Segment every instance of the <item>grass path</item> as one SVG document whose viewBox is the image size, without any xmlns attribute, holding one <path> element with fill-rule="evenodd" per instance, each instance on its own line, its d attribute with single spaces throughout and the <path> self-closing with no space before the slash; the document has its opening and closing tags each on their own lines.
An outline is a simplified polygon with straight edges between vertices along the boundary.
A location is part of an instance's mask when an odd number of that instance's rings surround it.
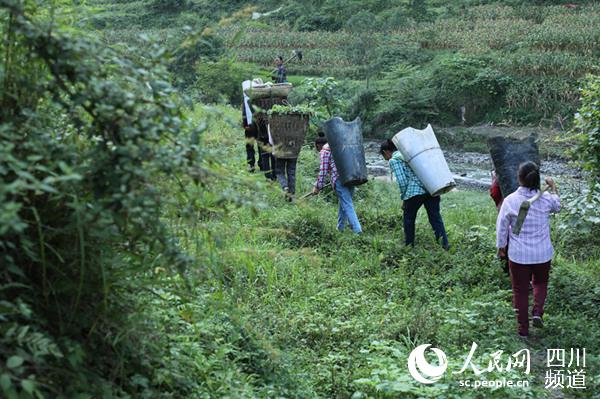
<svg viewBox="0 0 600 399">
<path fill-rule="evenodd" d="M 262 204 L 257 213 L 243 207 L 232 211 L 227 221 L 213 220 L 207 226 L 226 243 L 220 253 L 227 292 L 254 331 L 271 342 L 277 358 L 289 366 L 297 383 L 322 397 L 499 397 L 562 397 L 563 393 L 544 390 L 545 348 L 587 347 L 588 388 L 585 392 L 565 391 L 564 397 L 591 397 L 598 387 L 600 336 L 598 285 L 600 270 L 598 246 L 591 241 L 581 242 L 553 227 L 553 238 L 557 251 L 551 275 L 545 329 L 536 332 L 528 344 L 517 339 L 515 317 L 512 309 L 510 283 L 495 257 L 494 242 L 496 209 L 487 194 L 461 191 L 444 195 L 442 202 L 442 212 L 453 248 L 447 253 L 437 246 L 422 209 L 417 222 L 417 247 L 410 251 L 403 247 L 401 204 L 396 186 L 380 182 L 370 182 L 358 189 L 354 202 L 365 233 L 359 237 L 335 231 L 337 204 L 324 196 L 287 205 L 277 187 L 267 184 L 264 189 L 245 193 Z M 407 374 L 406 361 L 409 352 L 417 345 L 428 343 L 445 351 L 450 361 L 450 370 L 459 370 L 473 342 L 478 344 L 476 363 L 484 369 L 492 352 L 503 349 L 508 356 L 527 346 L 532 350 L 532 375 L 522 377 L 531 381 L 531 389 L 467 390 L 458 386 L 456 375 L 430 387 L 420 386 Z M 310 189 L 317 164 L 316 154 L 303 150 L 299 165 L 299 194 Z M 239 132 L 232 130 L 226 136 L 231 143 L 230 155 L 243 166 L 243 147 L 235 138 Z M 502 377 L 507 374 L 491 373 L 488 378 Z M 256 182 L 264 186 L 261 176 L 255 176 Z"/>
</svg>

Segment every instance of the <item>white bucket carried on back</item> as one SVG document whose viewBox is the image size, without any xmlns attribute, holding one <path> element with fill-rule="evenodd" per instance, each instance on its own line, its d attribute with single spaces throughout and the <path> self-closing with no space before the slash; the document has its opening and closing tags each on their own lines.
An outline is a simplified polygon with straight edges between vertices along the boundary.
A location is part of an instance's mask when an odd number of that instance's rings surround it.
<svg viewBox="0 0 600 399">
<path fill-rule="evenodd" d="M 437 196 L 452 190 L 456 185 L 444 156 L 431 125 L 429 125 L 423 130 L 415 129 L 411 127 L 404 129 L 395 135 L 392 140 L 411 168 L 424 185 L 426 190 L 433 196 Z"/>
</svg>

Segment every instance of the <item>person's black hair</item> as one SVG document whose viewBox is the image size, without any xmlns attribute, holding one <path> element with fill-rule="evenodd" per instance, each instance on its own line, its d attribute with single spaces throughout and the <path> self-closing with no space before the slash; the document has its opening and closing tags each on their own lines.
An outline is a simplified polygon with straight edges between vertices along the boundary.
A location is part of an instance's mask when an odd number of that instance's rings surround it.
<svg viewBox="0 0 600 399">
<path fill-rule="evenodd" d="M 393 153 L 394 152 L 398 150 L 392 140 L 388 139 L 387 140 L 381 143 L 380 150 L 380 154 L 383 154 L 384 151 L 388 151 Z"/>
<path fill-rule="evenodd" d="M 540 173 L 539 166 L 533 162 L 530 161 L 522 163 L 519 167 L 518 172 L 519 183 L 524 187 L 531 189 L 540 189 Z"/>
<path fill-rule="evenodd" d="M 278 58 L 278 59 L 283 62 L 284 60 L 283 56 L 280 55 L 276 57 Z"/>
<path fill-rule="evenodd" d="M 324 133 L 320 131 L 318 132 L 318 136 L 315 140 L 315 145 L 322 145 L 327 144 L 327 140 Z"/>
</svg>

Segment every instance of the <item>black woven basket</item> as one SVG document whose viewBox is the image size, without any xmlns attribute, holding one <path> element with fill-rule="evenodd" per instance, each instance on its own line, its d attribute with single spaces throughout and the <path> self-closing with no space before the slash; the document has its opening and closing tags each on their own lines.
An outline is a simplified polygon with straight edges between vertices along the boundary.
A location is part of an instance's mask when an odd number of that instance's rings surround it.
<svg viewBox="0 0 600 399">
<path fill-rule="evenodd" d="M 309 122 L 309 118 L 307 114 L 297 113 L 292 113 L 288 114 L 272 114 L 269 118 L 269 126 L 273 144 L 273 152 L 276 158 L 297 158 L 299 154 L 308 130 Z"/>
<path fill-rule="evenodd" d="M 488 145 L 493 164 L 496 172 L 503 197 L 507 196 L 515 191 L 519 185 L 517 177 L 518 169 L 521 163 L 531 161 L 540 166 L 541 163 L 538 146 L 536 141 L 537 137 L 535 134 L 521 140 L 513 138 L 497 137 L 488 138 Z"/>
</svg>

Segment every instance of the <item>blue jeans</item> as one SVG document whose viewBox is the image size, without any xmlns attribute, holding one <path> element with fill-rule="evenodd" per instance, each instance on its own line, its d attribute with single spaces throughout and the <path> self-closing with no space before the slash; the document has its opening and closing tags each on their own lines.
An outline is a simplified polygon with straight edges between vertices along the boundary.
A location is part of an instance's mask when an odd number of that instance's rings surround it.
<svg viewBox="0 0 600 399">
<path fill-rule="evenodd" d="M 429 221 L 434 231 L 436 240 L 442 239 L 442 247 L 447 248 L 448 246 L 448 240 L 443 220 L 440 211 L 440 196 L 434 197 L 428 194 L 413 196 L 403 202 L 403 210 L 404 215 L 403 220 L 404 224 L 405 240 L 406 245 L 414 245 L 415 233 L 415 223 L 418 211 L 424 204 L 428 217 Z"/>
<path fill-rule="evenodd" d="M 338 222 L 337 229 L 340 231 L 344 231 L 347 220 L 354 233 L 361 233 L 362 231 L 361 226 L 353 206 L 352 197 L 354 193 L 354 187 L 345 187 L 338 181 L 335 182 L 335 190 L 338 197 L 339 206 L 338 207 Z"/>
</svg>

